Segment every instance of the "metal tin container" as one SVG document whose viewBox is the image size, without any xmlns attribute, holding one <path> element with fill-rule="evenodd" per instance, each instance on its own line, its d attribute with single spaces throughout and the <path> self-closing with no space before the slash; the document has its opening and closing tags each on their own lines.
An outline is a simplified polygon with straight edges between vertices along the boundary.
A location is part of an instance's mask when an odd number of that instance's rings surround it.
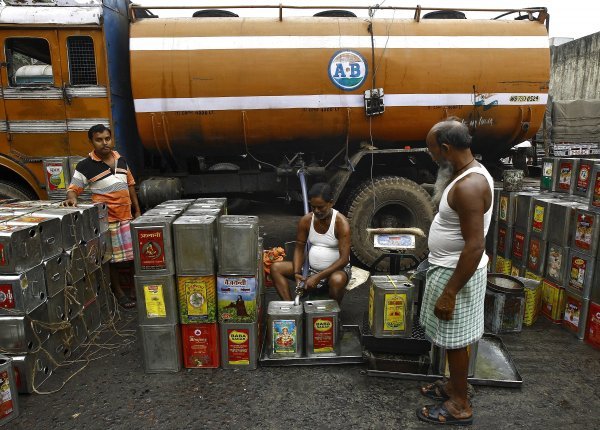
<svg viewBox="0 0 600 430">
<path fill-rule="evenodd" d="M 85 266 L 84 250 L 82 245 L 77 245 L 72 248 L 65 251 L 64 255 L 66 256 L 67 262 L 66 261 L 67 266 L 66 277 L 68 285 L 71 285 L 85 276 Z"/>
<path fill-rule="evenodd" d="M 193 324 L 181 325 L 183 358 L 184 368 L 218 368 L 220 364 L 220 356 L 219 331 L 217 323 L 207 323 L 205 324 Z"/>
<path fill-rule="evenodd" d="M 568 270 L 569 260 L 569 254 L 570 248 L 553 243 L 549 243 L 547 253 L 545 273 L 545 277 L 561 286 L 566 284 L 566 278 Z"/>
<path fill-rule="evenodd" d="M 69 249 L 81 240 L 81 228 L 82 219 L 80 213 L 76 211 L 67 212 L 56 210 L 60 208 L 52 207 L 41 207 L 34 212 L 29 214 L 29 216 L 49 218 L 55 218 L 59 220 L 62 239 L 61 242 L 64 250 Z"/>
<path fill-rule="evenodd" d="M 98 230 L 98 234 L 108 231 L 108 227 L 109 223 L 108 218 L 108 205 L 103 202 L 94 202 L 92 203 L 78 203 L 78 207 L 85 209 L 90 209 L 91 222 L 90 226 L 94 229 L 96 225 L 96 217 L 98 220 L 97 226 Z"/>
<path fill-rule="evenodd" d="M 90 335 L 97 331 L 101 325 L 101 312 L 99 300 L 95 300 L 85 306 L 82 312 L 82 316 L 87 330 Z"/>
<path fill-rule="evenodd" d="M 564 315 L 565 295 L 565 290 L 560 286 L 546 279 L 542 280 L 542 306 L 541 310 L 542 314 L 555 323 L 561 323 Z"/>
<path fill-rule="evenodd" d="M 514 224 L 519 227 L 524 228 L 529 228 L 530 224 L 531 215 L 532 207 L 532 200 L 541 194 L 538 192 L 521 192 L 516 195 L 515 213 Z"/>
<path fill-rule="evenodd" d="M 259 341 L 258 330 L 258 323 L 254 322 L 252 323 L 220 323 L 221 359 L 221 367 L 224 369 L 236 369 L 253 370 L 257 368 L 258 358 L 258 345 Z"/>
<path fill-rule="evenodd" d="M 510 276 L 517 277 L 523 277 L 525 273 L 525 267 L 519 262 L 515 262 L 513 261 L 511 266 L 510 269 Z M 507 273 L 501 272 L 495 272 L 498 273 L 506 274 Z"/>
<path fill-rule="evenodd" d="M 0 427 L 18 417 L 19 413 L 17 385 L 15 379 L 11 356 L 0 355 Z"/>
<path fill-rule="evenodd" d="M 534 198 L 531 205 L 532 208 L 530 222 L 527 230 L 533 234 L 538 235 L 541 239 L 546 240 L 548 236 L 548 232 L 550 224 L 549 219 L 550 205 L 559 201 L 559 200 L 548 198 Z"/>
<path fill-rule="evenodd" d="M 83 309 L 84 303 L 84 299 L 83 294 L 85 294 L 85 279 L 81 279 L 73 285 L 68 285 L 65 290 L 65 295 L 67 299 L 67 320 L 69 321 L 79 315 Z"/>
<path fill-rule="evenodd" d="M 510 258 L 512 254 L 512 242 L 513 232 L 512 228 L 503 223 L 498 223 L 497 230 L 498 228 L 497 236 L 496 251 L 496 255 L 505 258 Z"/>
<path fill-rule="evenodd" d="M 217 304 L 218 322 L 225 322 L 248 323 L 257 321 L 257 303 L 258 297 L 257 280 L 255 276 L 217 276 Z"/>
<path fill-rule="evenodd" d="M 522 282 L 525 288 L 524 290 L 525 294 L 525 308 L 523 320 L 523 324 L 526 326 L 530 326 L 534 324 L 538 317 L 541 309 L 541 302 L 542 294 L 541 281 L 519 277 L 517 279 Z"/>
<path fill-rule="evenodd" d="M 494 254 L 495 249 L 495 245 L 497 242 L 497 237 L 498 229 L 495 221 L 492 220 L 485 238 L 485 244 L 486 252 L 490 255 Z"/>
<path fill-rule="evenodd" d="M 594 279 L 592 285 L 592 287 L 590 293 L 590 298 L 593 302 L 598 303 L 600 303 L 600 270 L 596 270 L 594 274 Z M 596 268 L 600 267 L 600 258 L 596 260 Z"/>
<path fill-rule="evenodd" d="M 183 207 L 170 207 L 158 208 L 159 207 L 146 211 L 142 217 L 152 217 L 159 218 L 165 216 L 172 216 L 177 217 L 181 215 L 184 211 Z"/>
<path fill-rule="evenodd" d="M 218 255 L 219 275 L 255 275 L 257 270 L 256 265 L 256 251 L 258 244 L 258 217 L 254 216 L 242 216 L 224 215 L 219 218 L 218 235 Z"/>
<path fill-rule="evenodd" d="M 519 169 L 508 169 L 503 171 L 503 190 L 512 192 L 521 191 L 523 187 L 523 180 L 524 174 L 523 170 Z"/>
<path fill-rule="evenodd" d="M 512 260 L 510 259 L 499 256 L 496 256 L 495 268 L 494 272 L 508 275 L 511 274 L 512 266 Z"/>
<path fill-rule="evenodd" d="M 189 207 L 184 213 L 184 215 L 191 216 L 205 215 L 212 216 L 218 218 L 222 215 L 224 211 L 220 208 L 216 207 L 206 208 L 193 208 Z"/>
<path fill-rule="evenodd" d="M 165 215 L 158 217 L 143 216 L 131 222 L 134 251 L 135 268 L 136 274 L 142 275 L 147 274 L 174 274 L 175 267 L 173 258 L 172 235 L 172 223 L 176 220 L 176 215 Z"/>
<path fill-rule="evenodd" d="M 40 264 L 42 260 L 41 240 L 38 228 L 22 225 L 5 225 L 0 225 L 0 273 L 20 273 Z"/>
<path fill-rule="evenodd" d="M 154 276 L 148 275 L 144 276 L 135 274 L 134 279 L 136 291 L 138 318 L 139 323 L 143 325 L 172 325 L 179 323 L 176 288 L 173 275 L 166 275 Z"/>
<path fill-rule="evenodd" d="M 18 393 L 29 394 L 34 393 L 34 388 L 39 388 L 44 382 L 50 378 L 54 370 L 55 366 L 44 351 L 39 351 L 31 353 L 12 356 L 12 361 Z"/>
<path fill-rule="evenodd" d="M 101 275 L 101 271 L 97 269 L 93 272 L 89 274 L 81 280 L 75 284 L 78 294 L 78 300 L 82 303 L 84 307 L 88 306 L 91 302 L 95 301 L 97 297 L 98 287 L 98 275 Z"/>
<path fill-rule="evenodd" d="M 568 292 L 571 292 L 579 295 L 586 299 L 590 297 L 595 266 L 596 261 L 595 257 L 584 254 L 571 249 L 569 256 L 567 271 L 567 281 L 566 288 Z"/>
<path fill-rule="evenodd" d="M 213 274 L 208 276 L 177 276 L 177 291 L 179 306 L 179 319 L 182 324 L 203 323 L 212 323 L 217 321 L 217 303 L 216 278 Z"/>
<path fill-rule="evenodd" d="M 339 326 L 339 317 L 340 309 L 338 303 L 334 300 L 318 300 L 304 302 L 304 310 L 306 317 L 306 343 L 305 341 L 306 355 L 309 357 L 316 357 L 337 356 L 340 352 L 340 346 L 339 342 L 341 329 Z"/>
<path fill-rule="evenodd" d="M 522 229 L 519 227 L 514 227 L 513 232 L 511 250 L 512 248 L 512 256 L 511 254 L 512 261 L 518 262 L 520 265 L 524 265 L 527 261 L 527 255 L 529 238 L 526 230 Z"/>
<path fill-rule="evenodd" d="M 578 251 L 593 256 L 597 254 L 599 234 L 600 232 L 600 215 L 593 212 L 581 209 L 577 209 L 573 233 L 573 237 L 571 247 L 574 251 Z"/>
<path fill-rule="evenodd" d="M 195 202 L 188 207 L 186 212 L 192 211 L 191 212 L 201 211 L 205 210 L 212 214 L 215 209 L 219 210 L 219 215 L 218 213 L 217 218 L 222 215 L 225 215 L 225 209 L 223 204 L 217 203 L 199 203 Z"/>
<path fill-rule="evenodd" d="M 503 188 L 501 187 L 494 187 L 493 194 L 493 206 L 492 219 L 493 223 L 498 221 L 499 207 L 500 194 L 503 190 Z"/>
<path fill-rule="evenodd" d="M 88 332 L 82 312 L 80 313 L 70 320 L 70 328 L 63 330 L 67 337 L 72 351 L 77 351 L 81 345 L 88 342 L 90 333 Z"/>
<path fill-rule="evenodd" d="M 227 198 L 225 197 L 210 197 L 208 198 L 200 198 L 196 199 L 194 203 L 216 204 L 221 206 L 223 208 L 224 214 L 227 214 Z"/>
<path fill-rule="evenodd" d="M 545 266 L 547 250 L 547 242 L 541 239 L 535 235 L 531 235 L 527 242 L 526 263 L 525 265 L 527 270 L 533 273 L 541 276 L 543 274 Z"/>
<path fill-rule="evenodd" d="M 600 214 L 600 164 L 598 164 L 593 166 L 592 173 L 590 182 L 590 186 L 589 197 L 588 202 L 589 210 Z"/>
<path fill-rule="evenodd" d="M 98 211 L 97 208 L 85 208 L 77 206 L 78 207 L 52 207 L 52 211 L 66 213 L 70 213 L 78 220 L 77 225 L 80 231 L 76 231 L 76 239 L 79 240 L 87 241 L 98 235 L 99 231 Z M 77 217 L 77 212 L 80 215 Z"/>
<path fill-rule="evenodd" d="M 583 208 L 580 203 L 565 201 L 552 201 L 549 206 L 548 225 L 549 225 L 547 237 L 548 241 L 563 246 L 568 246 L 571 244 L 573 229 L 576 217 L 576 210 L 579 208 Z"/>
<path fill-rule="evenodd" d="M 600 162 L 600 160 L 596 159 L 583 159 L 579 159 L 579 161 L 576 172 L 575 181 L 572 193 L 575 195 L 587 198 L 589 198 L 591 188 L 590 186 L 592 175 L 592 171 L 596 163 Z"/>
<path fill-rule="evenodd" d="M 59 365 L 70 359 L 73 353 L 73 344 L 72 333 L 67 333 L 68 330 L 62 329 L 64 330 L 59 330 L 51 334 L 51 335 L 44 345 L 44 349 L 48 352 L 54 362 Z"/>
<path fill-rule="evenodd" d="M 52 297 L 64 290 L 65 286 L 67 285 L 66 276 L 68 261 L 68 257 L 63 253 L 62 253 L 44 261 L 43 264 L 46 283 L 48 298 Z"/>
<path fill-rule="evenodd" d="M 50 217 L 37 217 L 28 215 L 24 215 L 13 219 L 6 223 L 12 225 L 20 225 L 32 227 L 37 227 L 39 231 L 43 258 L 46 259 L 61 253 L 63 250 L 61 224 L 59 219 Z"/>
<path fill-rule="evenodd" d="M 64 289 L 58 293 L 51 297 L 49 297 L 46 303 L 48 312 L 48 321 L 52 324 L 61 323 L 67 320 L 67 315 L 68 311 L 69 303 L 66 298 Z"/>
<path fill-rule="evenodd" d="M 563 326 L 576 335 L 578 339 L 583 340 L 585 336 L 585 332 L 590 301 L 578 295 L 568 292 L 567 293 L 565 299 L 565 308 L 563 320 L 562 322 Z"/>
<path fill-rule="evenodd" d="M 0 315 L 11 315 L 11 316 L 28 314 L 45 302 L 47 298 L 46 286 L 44 276 L 44 269 L 42 263 L 20 274 L 14 275 L 0 275 Z"/>
<path fill-rule="evenodd" d="M 600 350 L 600 304 L 596 303 L 590 301 L 588 313 L 588 318 L 586 331 L 584 341 L 590 345 Z"/>
<path fill-rule="evenodd" d="M 432 345 L 431 356 L 431 364 L 433 372 L 438 375 L 447 376 L 450 374 L 446 351 L 446 349 Z M 469 355 L 468 372 L 468 377 L 473 377 L 475 373 L 476 367 L 478 347 L 478 342 L 476 342 L 467 346 L 467 350 Z"/>
<path fill-rule="evenodd" d="M 412 332 L 414 300 L 415 295 L 415 286 L 404 276 L 400 275 L 392 276 L 372 276 L 371 281 L 369 301 L 369 325 L 372 333 L 376 338 L 393 337 L 405 338 L 411 336 Z"/>
<path fill-rule="evenodd" d="M 164 201 L 158 205 L 156 206 L 165 205 L 177 205 L 186 206 L 196 201 L 197 200 L 192 198 L 190 199 L 182 199 L 168 200 Z"/>
<path fill-rule="evenodd" d="M 112 258 L 113 249 L 112 248 L 112 242 L 110 230 L 105 232 L 100 234 L 99 237 L 100 254 L 101 258 L 101 264 L 109 262 Z"/>
<path fill-rule="evenodd" d="M 86 158 L 87 157 L 75 156 L 70 156 L 68 157 L 69 169 L 69 175 L 68 182 L 70 183 L 77 166 L 78 163 Z M 87 200 L 91 199 L 91 195 L 92 195 L 91 191 L 89 189 L 85 189 L 79 196 L 79 199 L 87 199 Z"/>
<path fill-rule="evenodd" d="M 146 373 L 180 372 L 182 365 L 182 358 L 180 328 L 177 323 L 172 325 L 140 325 L 139 328 L 143 351 L 144 365 Z"/>
<path fill-rule="evenodd" d="M 49 337 L 51 333 L 50 329 L 46 327 L 48 320 L 48 309 L 45 303 L 43 303 L 27 315 L 23 316 L 0 316 L 0 350 L 4 352 L 16 354 L 26 353 L 38 350 L 41 346 Z"/>
<path fill-rule="evenodd" d="M 101 251 L 99 236 L 96 236 L 83 243 L 84 260 L 85 268 L 88 273 L 94 272 L 95 270 L 99 269 L 102 262 L 103 255 Z"/>
<path fill-rule="evenodd" d="M 495 274 L 489 274 L 485 296 L 484 313 L 484 322 L 486 331 L 493 333 L 520 332 L 522 328 L 525 306 L 525 295 L 523 283 L 510 276 Z"/>
<path fill-rule="evenodd" d="M 267 351 L 269 358 L 292 357 L 300 358 L 303 354 L 303 343 L 304 339 L 303 322 L 303 308 L 302 304 L 295 306 L 293 301 L 272 301 L 268 304 L 267 317 Z"/>
<path fill-rule="evenodd" d="M 516 192 L 500 191 L 498 207 L 498 221 L 506 223 L 508 225 L 513 225 L 516 213 Z"/>
<path fill-rule="evenodd" d="M 543 190 L 552 191 L 553 187 L 553 181 L 555 173 L 558 169 L 559 158 L 544 157 L 542 160 L 542 168 L 540 184 L 540 189 Z"/>
<path fill-rule="evenodd" d="M 562 193 L 572 194 L 575 185 L 577 173 L 577 169 L 579 158 L 560 158 L 558 162 L 558 168 L 553 173 L 553 186 L 552 191 Z"/>
<path fill-rule="evenodd" d="M 68 178 L 70 177 L 69 172 L 69 165 L 67 157 L 57 157 L 53 158 L 43 158 L 43 168 L 45 175 L 47 195 L 52 199 L 65 199 L 68 185 L 69 185 Z"/>
<path fill-rule="evenodd" d="M 214 275 L 216 272 L 216 261 L 215 256 L 217 233 L 217 218 L 210 215 L 188 216 L 184 215 L 177 219 L 173 224 L 174 247 L 176 271 L 178 275 Z"/>
</svg>

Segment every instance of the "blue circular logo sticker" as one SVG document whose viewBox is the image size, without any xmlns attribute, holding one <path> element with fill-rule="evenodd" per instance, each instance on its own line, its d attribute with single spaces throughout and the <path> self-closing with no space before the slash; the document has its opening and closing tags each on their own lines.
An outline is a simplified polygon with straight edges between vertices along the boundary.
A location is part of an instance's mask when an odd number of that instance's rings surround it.
<svg viewBox="0 0 600 430">
<path fill-rule="evenodd" d="M 365 80 L 367 75 L 367 64 L 363 57 L 358 52 L 352 51 L 339 51 L 334 54 L 329 63 L 329 76 L 332 82 L 339 88 L 346 91 L 351 91 L 361 86 Z"/>
</svg>

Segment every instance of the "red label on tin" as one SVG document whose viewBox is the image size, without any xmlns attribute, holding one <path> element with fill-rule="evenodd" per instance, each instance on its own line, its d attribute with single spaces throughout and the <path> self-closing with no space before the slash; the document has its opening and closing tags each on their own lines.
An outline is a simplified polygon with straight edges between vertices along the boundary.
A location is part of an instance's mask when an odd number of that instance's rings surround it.
<svg viewBox="0 0 600 430">
<path fill-rule="evenodd" d="M 149 270 L 157 270 L 166 269 L 166 264 L 164 252 L 164 246 L 163 229 L 144 229 L 137 232 L 140 256 L 140 264 L 142 269 Z"/>
<path fill-rule="evenodd" d="M 539 271 L 541 262 L 541 243 L 539 239 L 532 237 L 530 240 L 528 248 L 528 253 L 527 266 L 530 270 L 535 272 Z"/>
<path fill-rule="evenodd" d="M 593 303 L 590 303 L 587 332 L 585 338 L 587 342 L 596 347 L 600 349 L 600 305 Z"/>
<path fill-rule="evenodd" d="M 250 365 L 250 334 L 248 329 L 227 329 L 228 357 L 227 362 L 232 365 Z"/>
<path fill-rule="evenodd" d="M 313 317 L 313 350 L 315 353 L 324 352 L 334 352 L 334 326 L 333 317 Z"/>
<path fill-rule="evenodd" d="M 563 320 L 563 325 L 564 325 L 571 330 L 577 332 L 579 327 L 582 308 L 582 302 L 573 297 L 568 296 L 566 300 L 565 312 Z"/>
<path fill-rule="evenodd" d="M 14 309 L 16 304 L 15 303 L 15 299 L 13 291 L 13 288 L 11 284 L 0 284 L 0 308 L 10 309 Z"/>
<path fill-rule="evenodd" d="M 576 256 L 571 257 L 571 265 L 569 275 L 569 286 L 581 292 L 584 290 L 585 282 L 585 278 L 587 262 L 586 260 Z"/>
<path fill-rule="evenodd" d="M 600 208 L 600 171 L 598 171 L 595 177 L 593 182 L 594 184 L 593 192 L 591 201 L 591 205 L 597 208 Z"/>
<path fill-rule="evenodd" d="M 570 190 L 573 164 L 572 162 L 562 162 L 559 166 L 559 174 L 558 189 L 567 191 Z"/>
<path fill-rule="evenodd" d="M 7 265 L 8 261 L 7 261 L 4 249 L 4 245 L 2 244 L 0 244 L 0 266 L 4 266 Z"/>
<path fill-rule="evenodd" d="M 515 232 L 513 236 L 513 255 L 515 258 L 522 259 L 523 255 L 525 236 L 524 234 L 519 232 Z"/>
<path fill-rule="evenodd" d="M 581 164 L 579 169 L 579 173 L 577 177 L 576 190 L 583 193 L 587 192 L 590 183 L 591 171 L 592 165 L 588 164 Z"/>
<path fill-rule="evenodd" d="M 498 238 L 497 249 L 498 253 L 502 254 L 505 252 L 506 240 L 506 229 L 501 227 L 498 230 Z"/>
<path fill-rule="evenodd" d="M 578 214 L 577 218 L 575 236 L 575 245 L 581 249 L 588 251 L 592 249 L 592 238 L 595 218 L 591 215 L 582 214 Z"/>
<path fill-rule="evenodd" d="M 2 371 L 0 374 L 0 419 L 4 418 L 8 416 L 14 412 L 12 396 L 10 383 L 8 371 Z"/>
<path fill-rule="evenodd" d="M 181 325 L 182 331 L 183 346 L 184 366 L 187 368 L 214 368 L 219 367 L 219 348 L 217 324 L 215 323 L 197 324 Z"/>
</svg>

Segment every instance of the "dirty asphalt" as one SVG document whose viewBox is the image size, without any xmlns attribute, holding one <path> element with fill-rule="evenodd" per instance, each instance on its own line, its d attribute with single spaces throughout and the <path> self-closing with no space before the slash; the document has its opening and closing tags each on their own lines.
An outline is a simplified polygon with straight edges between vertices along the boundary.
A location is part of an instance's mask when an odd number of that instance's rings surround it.
<svg viewBox="0 0 600 430">
<path fill-rule="evenodd" d="M 362 365 L 292 367 L 264 367 L 254 371 L 208 370 L 184 370 L 176 374 L 144 374 L 140 341 L 133 337 L 121 337 L 106 333 L 111 345 L 124 344 L 117 349 L 101 351 L 103 358 L 92 361 L 56 393 L 45 395 L 21 395 L 19 399 L 21 412 L 19 417 L 5 426 L 11 429 L 196 429 L 212 428 L 235 429 L 424 429 L 435 427 L 418 422 L 415 416 L 416 407 L 431 403 L 417 392 L 421 382 L 366 376 Z M 543 429 L 594 429 L 600 427 L 600 352 L 581 342 L 568 332 L 540 317 L 534 326 L 525 328 L 522 333 L 501 336 L 524 381 L 520 389 L 508 388 L 476 387 L 474 429 Z M 294 239 L 298 210 L 278 203 L 253 204 L 248 213 L 259 215 L 266 248 Z M 342 317 L 346 324 L 358 321 L 368 302 L 367 288 L 362 287 L 349 292 L 344 300 Z M 79 367 L 81 362 L 57 371 L 41 391 L 55 389 Z M 135 313 L 124 313 L 120 322 L 121 334 L 133 335 L 136 327 Z M 274 292 L 269 292 L 268 298 L 275 298 Z"/>
</svg>

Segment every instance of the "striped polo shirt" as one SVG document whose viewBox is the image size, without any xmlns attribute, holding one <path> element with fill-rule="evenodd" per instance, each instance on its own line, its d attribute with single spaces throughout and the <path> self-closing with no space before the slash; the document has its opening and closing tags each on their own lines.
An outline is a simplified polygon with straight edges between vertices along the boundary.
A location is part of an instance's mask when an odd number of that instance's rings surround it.
<svg viewBox="0 0 600 430">
<path fill-rule="evenodd" d="M 78 163 L 75 171 L 73 175 L 68 189 L 75 192 L 79 196 L 87 186 L 92 194 L 92 200 L 95 202 L 103 202 L 107 204 L 109 222 L 129 220 L 133 218 L 131 211 L 131 201 L 128 187 L 134 185 L 135 182 L 124 157 L 121 157 L 118 152 L 112 150 L 112 154 L 116 161 L 115 171 L 113 172 L 110 166 L 104 162 L 93 151 L 88 154 L 88 157 Z"/>
</svg>

